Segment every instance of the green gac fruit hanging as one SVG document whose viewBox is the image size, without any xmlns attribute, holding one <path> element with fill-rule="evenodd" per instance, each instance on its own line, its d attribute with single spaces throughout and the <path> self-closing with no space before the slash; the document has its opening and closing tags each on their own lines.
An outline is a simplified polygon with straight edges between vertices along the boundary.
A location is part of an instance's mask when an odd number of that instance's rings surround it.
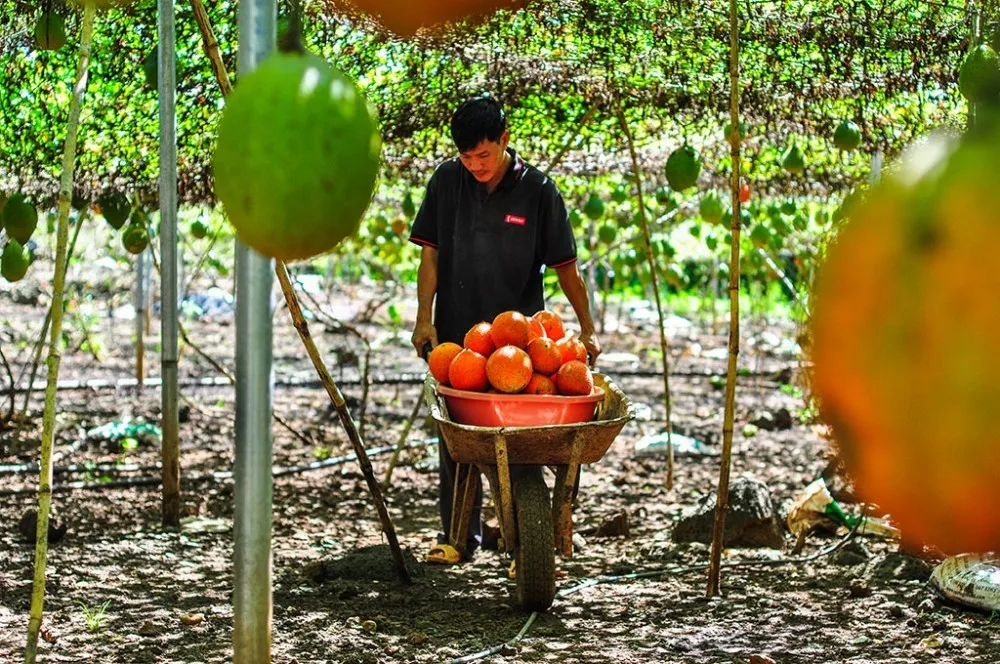
<svg viewBox="0 0 1000 664">
<path fill-rule="evenodd" d="M 3 224 L 7 231 L 8 236 L 22 244 L 28 241 L 36 229 L 38 220 L 37 209 L 21 194 L 16 194 L 7 201 L 3 209 Z"/>
<path fill-rule="evenodd" d="M 190 235 L 196 239 L 202 239 L 208 236 L 209 230 L 208 226 L 202 220 L 195 220 L 190 226 Z"/>
<path fill-rule="evenodd" d="M 788 172 L 794 175 L 801 175 L 805 169 L 805 162 L 804 155 L 799 147 L 797 143 L 793 143 L 786 151 L 782 157 L 782 167 Z"/>
<path fill-rule="evenodd" d="M 714 236 L 710 235 L 705 238 L 705 244 L 709 251 L 713 252 L 717 249 L 718 245 L 718 239 Z"/>
<path fill-rule="evenodd" d="M 835 146 L 839 149 L 845 151 L 852 151 L 858 148 L 861 142 L 861 130 L 857 124 L 849 120 L 845 120 L 839 124 L 835 130 L 833 140 Z"/>
<path fill-rule="evenodd" d="M 788 197 L 781 205 L 780 211 L 784 214 L 789 216 L 795 214 L 797 209 L 797 205 L 794 199 Z"/>
<path fill-rule="evenodd" d="M 606 222 L 600 226 L 598 230 L 598 240 L 605 245 L 609 245 L 613 243 L 617 237 L 617 228 L 610 223 Z"/>
<path fill-rule="evenodd" d="M 604 216 L 605 208 L 604 202 L 598 197 L 596 193 L 592 193 L 586 202 L 583 209 L 584 214 L 590 219 L 595 221 L 598 220 Z"/>
<path fill-rule="evenodd" d="M 569 220 L 571 225 L 574 229 L 578 229 L 581 227 L 583 220 L 583 214 L 577 209 L 575 208 L 570 211 L 569 216 Z"/>
<path fill-rule="evenodd" d="M 130 212 L 130 206 L 126 197 L 121 194 L 115 193 L 109 195 L 103 196 L 98 199 L 98 204 L 101 214 L 110 225 L 117 230 L 121 229 L 127 220 Z"/>
<path fill-rule="evenodd" d="M 404 216 L 411 219 L 416 215 L 416 207 L 411 193 L 408 189 L 404 196 L 401 207 Z"/>
<path fill-rule="evenodd" d="M 655 199 L 658 204 L 665 205 L 671 202 L 673 197 L 669 187 L 661 186 L 655 190 Z"/>
<path fill-rule="evenodd" d="M 684 145 L 676 149 L 669 155 L 665 167 L 665 174 L 671 189 L 678 192 L 685 190 L 695 185 L 700 174 L 702 165 L 698 152 L 686 142 Z"/>
<path fill-rule="evenodd" d="M 63 18 L 54 12 L 49 11 L 45 11 L 38 18 L 35 25 L 35 45 L 40 50 L 57 50 L 63 47 L 66 43 L 67 39 L 65 29 L 65 22 Z"/>
<path fill-rule="evenodd" d="M 121 235 L 122 246 L 131 254 L 140 254 L 149 246 L 149 235 L 144 225 L 133 221 L 127 225 Z"/>
<path fill-rule="evenodd" d="M 806 216 L 802 214 L 799 214 L 793 217 L 792 224 L 795 230 L 802 232 L 808 230 L 808 220 Z"/>
<path fill-rule="evenodd" d="M 381 160 L 381 140 L 373 109 L 352 79 L 313 54 L 274 52 L 250 73 L 242 77 L 228 98 L 220 123 L 214 161 L 215 189 L 240 240 L 263 255 L 285 261 L 308 259 L 331 251 L 345 238 L 356 233 L 373 194 Z"/>
<path fill-rule="evenodd" d="M 0 275 L 9 282 L 15 282 L 21 280 L 25 275 L 30 262 L 29 256 L 20 243 L 14 239 L 9 239 L 0 255 Z"/>
<path fill-rule="evenodd" d="M 716 224 L 721 222 L 725 211 L 722 201 L 719 195 L 716 191 L 712 190 L 703 195 L 699 203 L 699 212 L 702 218 L 709 223 Z"/>
<path fill-rule="evenodd" d="M 750 235 L 750 239 L 755 247 L 760 248 L 764 248 L 769 246 L 771 242 L 771 233 L 763 224 L 759 223 L 752 228 Z"/>
<path fill-rule="evenodd" d="M 611 200 L 616 203 L 621 203 L 627 200 L 629 193 L 627 189 L 623 186 L 619 185 L 612 191 Z"/>
<path fill-rule="evenodd" d="M 960 92 L 971 103 L 996 103 L 1000 94 L 1000 57 L 992 47 L 986 44 L 981 44 L 970 52 L 964 61 L 960 69 L 958 82 Z"/>
<path fill-rule="evenodd" d="M 792 233 L 792 227 L 783 217 L 779 217 L 772 220 L 771 224 L 775 235 L 779 237 L 786 237 Z"/>
</svg>

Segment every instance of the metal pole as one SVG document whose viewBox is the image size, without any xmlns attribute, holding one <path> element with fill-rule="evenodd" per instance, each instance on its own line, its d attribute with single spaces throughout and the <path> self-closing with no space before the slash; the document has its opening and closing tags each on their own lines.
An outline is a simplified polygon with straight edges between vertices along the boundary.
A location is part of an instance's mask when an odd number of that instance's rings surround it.
<svg viewBox="0 0 1000 664">
<path fill-rule="evenodd" d="M 135 314 L 135 333 L 136 377 L 138 386 L 142 387 L 144 380 L 144 341 L 146 310 L 146 280 L 145 276 L 146 264 L 145 258 L 148 249 L 136 256 Z"/>
<path fill-rule="evenodd" d="M 274 263 L 237 241 L 236 256 L 236 384 L 237 388 L 236 421 L 234 536 L 234 624 L 233 643 L 234 661 L 240 664 L 270 664 L 271 658 L 272 594 L 271 542 L 272 526 L 272 418 L 273 390 L 272 355 L 272 319 L 274 303 L 272 292 Z M 243 76 L 254 70 L 274 49 L 276 40 L 276 0 L 243 0 L 238 7 L 239 40 L 238 73 Z"/>
<path fill-rule="evenodd" d="M 177 258 L 177 217 L 176 130 L 175 13 L 174 0 L 158 0 L 159 71 L 160 171 L 159 186 L 161 274 L 161 364 L 162 386 L 161 390 L 162 468 L 162 520 L 164 527 L 178 528 L 180 524 L 180 472 L 178 434 L 179 423 L 178 406 Z"/>
</svg>

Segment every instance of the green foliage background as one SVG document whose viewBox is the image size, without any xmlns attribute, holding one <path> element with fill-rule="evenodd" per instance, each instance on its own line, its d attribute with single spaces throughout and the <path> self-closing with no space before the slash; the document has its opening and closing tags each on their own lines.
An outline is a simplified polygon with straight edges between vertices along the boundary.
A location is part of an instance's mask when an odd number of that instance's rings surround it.
<svg viewBox="0 0 1000 664">
<path fill-rule="evenodd" d="M 624 106 L 641 150 L 644 168 L 658 184 L 667 152 L 688 139 L 707 157 L 702 183 L 722 185 L 729 165 L 721 130 L 728 106 L 728 3 L 720 0 L 536 0 L 524 11 L 500 14 L 481 26 L 463 26 L 417 41 L 404 41 L 337 13 L 332 2 L 307 1 L 307 44 L 358 79 L 378 109 L 386 143 L 384 180 L 422 184 L 436 161 L 451 154 L 446 128 L 451 109 L 465 96 L 488 90 L 507 104 L 515 144 L 529 160 L 544 168 L 562 145 L 576 136 L 580 119 L 592 105 L 598 111 L 553 174 L 589 177 L 625 172 L 629 160 L 613 113 L 618 102 Z M 890 155 L 935 125 L 964 122 L 964 105 L 955 86 L 959 64 L 970 44 L 966 7 L 922 0 L 830 0 L 770 2 L 751 0 L 739 3 L 746 19 L 741 32 L 742 108 L 750 130 L 744 167 L 757 192 L 820 194 L 843 189 L 865 173 L 869 155 L 878 149 Z M 126 9 L 107 12 L 98 17 L 90 82 L 82 119 L 77 185 L 89 197 L 112 189 L 155 197 L 157 169 L 157 93 L 146 87 L 141 62 L 156 42 L 156 2 L 138 0 Z M 32 44 L 33 24 L 44 1 L 0 0 L 0 187 L 26 191 L 42 204 L 55 195 L 80 19 L 80 9 L 52 0 L 50 5 L 68 18 L 69 45 L 57 52 L 38 52 Z M 202 47 L 189 2 L 177 2 L 179 184 L 182 201 L 212 203 L 211 162 L 215 129 L 223 103 Z M 205 0 L 231 75 L 238 46 L 236 1 Z M 831 147 L 832 130 L 844 118 L 854 119 L 865 131 L 861 153 L 844 158 Z M 776 163 L 787 142 L 798 139 L 807 155 L 807 176 L 791 179 Z"/>
</svg>

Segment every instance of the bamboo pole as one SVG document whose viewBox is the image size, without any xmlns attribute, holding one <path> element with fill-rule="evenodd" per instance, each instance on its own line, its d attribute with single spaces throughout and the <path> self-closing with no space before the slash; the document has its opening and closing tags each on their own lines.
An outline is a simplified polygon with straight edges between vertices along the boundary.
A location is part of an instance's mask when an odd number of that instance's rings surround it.
<svg viewBox="0 0 1000 664">
<path fill-rule="evenodd" d="M 719 594 L 721 557 L 724 541 L 725 518 L 728 507 L 728 495 L 731 464 L 734 417 L 735 387 L 737 376 L 737 362 L 739 350 L 739 245 L 741 225 L 740 202 L 740 137 L 738 131 L 734 131 L 730 139 L 732 162 L 733 167 L 731 185 L 732 206 L 730 268 L 729 274 L 730 318 L 727 380 L 725 394 L 725 405 L 722 454 L 710 559 L 707 595 L 711 597 Z M 730 0 L 730 122 L 732 127 L 739 127 L 739 68 L 738 13 L 737 0 Z"/>
<path fill-rule="evenodd" d="M 663 371 L 662 372 L 664 384 L 664 402 L 666 413 L 667 447 L 667 458 L 665 487 L 668 491 L 674 487 L 674 453 L 672 442 L 671 396 L 669 378 L 669 343 L 666 336 L 663 311 L 654 254 L 652 248 L 641 183 L 640 169 L 632 135 L 619 99 L 617 111 L 620 123 L 629 148 L 636 181 L 638 200 L 643 237 L 649 265 L 655 302 L 658 314 Z"/>
<path fill-rule="evenodd" d="M 377 481 L 354 422 L 341 393 L 324 363 L 313 341 L 285 265 L 280 261 L 276 261 L 275 270 L 292 320 L 322 382 L 336 409 L 356 453 L 390 547 L 397 574 L 403 581 L 409 583 L 410 578 L 391 518 L 386 507 Z M 212 28 L 200 0 L 192 0 L 203 43 L 217 77 L 217 81 L 224 96 L 228 96 L 232 89 Z"/>
<path fill-rule="evenodd" d="M 55 430 L 56 392 L 61 357 L 60 344 L 61 339 L 68 236 L 68 220 L 71 198 L 81 109 L 89 69 L 95 10 L 94 0 L 87 0 L 83 16 L 78 59 L 63 156 L 53 286 L 51 334 L 49 348 L 46 393 L 41 441 L 38 496 L 39 496 L 33 583 L 27 640 L 24 658 L 25 664 L 34 664 L 37 656 L 38 637 L 42 623 L 45 590 L 49 519 L 52 494 L 52 453 Z"/>
<path fill-rule="evenodd" d="M 413 424 L 419 414 L 425 398 L 424 391 L 421 390 L 419 396 L 409 417 L 405 423 L 392 457 L 390 459 L 382 484 L 382 489 L 385 490 L 390 486 L 392 474 L 398 462 L 399 456 L 405 445 Z"/>
<path fill-rule="evenodd" d="M 336 409 L 351 442 L 375 505 L 385 534 L 389 544 L 397 574 L 402 581 L 409 583 L 410 578 L 391 518 L 385 505 L 379 485 L 359 434 L 342 395 L 325 365 L 319 352 L 313 341 L 284 263 L 277 260 L 275 270 L 279 283 L 284 294 L 293 323 L 314 366 L 319 375 L 328 394 Z"/>
</svg>

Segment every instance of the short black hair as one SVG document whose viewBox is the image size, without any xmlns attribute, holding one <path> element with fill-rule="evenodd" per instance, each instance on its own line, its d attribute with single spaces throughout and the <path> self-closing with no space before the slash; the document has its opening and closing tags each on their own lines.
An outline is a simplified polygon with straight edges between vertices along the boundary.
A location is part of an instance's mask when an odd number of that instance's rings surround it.
<svg viewBox="0 0 1000 664">
<path fill-rule="evenodd" d="M 453 115 L 451 121 L 451 136 L 459 152 L 465 152 L 474 148 L 485 139 L 495 142 L 499 141 L 506 129 L 506 114 L 498 101 L 489 95 L 484 95 L 467 100 L 460 105 Z"/>
</svg>

